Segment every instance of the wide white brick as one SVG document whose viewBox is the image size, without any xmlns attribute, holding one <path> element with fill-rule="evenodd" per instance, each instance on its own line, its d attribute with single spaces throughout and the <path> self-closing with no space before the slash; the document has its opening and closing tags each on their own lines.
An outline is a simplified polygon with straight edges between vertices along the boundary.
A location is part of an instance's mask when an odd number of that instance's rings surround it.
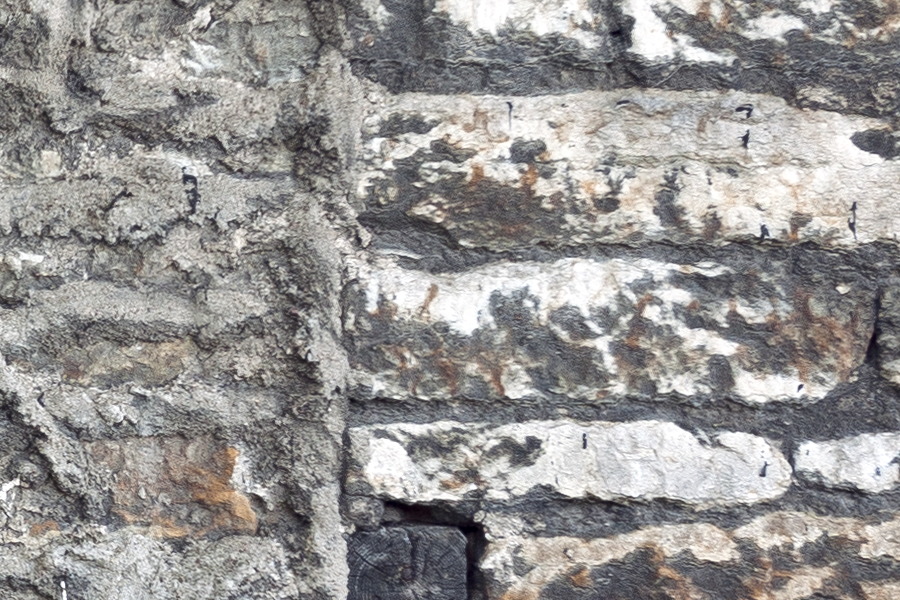
<svg viewBox="0 0 900 600">
<path fill-rule="evenodd" d="M 368 483 L 377 497 L 411 503 L 454 502 L 477 498 L 505 500 L 521 497 L 540 488 L 568 498 L 594 498 L 606 500 L 636 500 L 667 499 L 701 507 L 715 505 L 748 504 L 780 497 L 791 483 L 791 468 L 777 448 L 763 438 L 744 433 L 724 432 L 701 439 L 670 422 L 648 421 L 627 423 L 556 421 L 533 421 L 496 426 L 484 424 L 441 422 L 426 425 L 412 424 L 376 425 L 351 429 L 352 451 L 357 468 L 351 474 L 351 480 Z"/>
</svg>

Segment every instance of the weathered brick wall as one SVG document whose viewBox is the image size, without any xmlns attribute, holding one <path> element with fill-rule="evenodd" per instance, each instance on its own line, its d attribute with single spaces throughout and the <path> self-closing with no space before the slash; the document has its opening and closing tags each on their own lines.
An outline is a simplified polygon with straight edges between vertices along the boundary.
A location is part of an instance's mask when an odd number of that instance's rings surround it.
<svg viewBox="0 0 900 600">
<path fill-rule="evenodd" d="M 900 187 L 900 5 L 890 0 L 740 2 L 678 0 L 0 0 L 0 597 L 13 600 L 212 599 L 488 600 L 593 599 L 888 600 L 900 597 L 900 314 L 896 203 Z"/>
</svg>

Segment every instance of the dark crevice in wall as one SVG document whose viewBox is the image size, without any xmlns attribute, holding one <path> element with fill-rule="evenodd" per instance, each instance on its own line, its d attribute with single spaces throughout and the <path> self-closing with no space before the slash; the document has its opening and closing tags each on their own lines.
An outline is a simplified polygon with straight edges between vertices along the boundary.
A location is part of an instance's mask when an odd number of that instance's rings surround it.
<svg viewBox="0 0 900 600">
<path fill-rule="evenodd" d="M 386 527 L 410 525 L 425 525 L 457 528 L 466 537 L 466 570 L 467 592 L 466 600 L 483 600 L 487 597 L 484 578 L 478 566 L 487 545 L 483 526 L 473 521 L 473 516 L 450 505 L 430 504 L 409 504 L 388 501 L 384 503 L 384 509 L 382 525 Z"/>
</svg>

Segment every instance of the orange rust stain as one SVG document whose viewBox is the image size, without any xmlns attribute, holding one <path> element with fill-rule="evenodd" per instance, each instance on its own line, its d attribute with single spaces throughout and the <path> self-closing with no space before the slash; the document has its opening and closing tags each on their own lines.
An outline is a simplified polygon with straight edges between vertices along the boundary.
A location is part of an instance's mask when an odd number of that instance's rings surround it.
<svg viewBox="0 0 900 600">
<path fill-rule="evenodd" d="M 215 454 L 211 469 L 189 465 L 184 470 L 185 480 L 191 487 L 193 501 L 206 505 L 223 509 L 213 518 L 214 526 L 225 527 L 237 525 L 239 529 L 249 529 L 255 531 L 257 524 L 257 518 L 247 497 L 235 491 L 230 484 L 234 466 L 240 451 L 232 447 L 227 447 Z M 178 475 L 173 473 L 173 478 Z"/>
<path fill-rule="evenodd" d="M 239 452 L 236 448 L 223 446 L 209 437 L 189 441 L 179 438 L 134 438 L 124 440 L 94 442 L 87 445 L 88 452 L 98 463 L 109 469 L 112 479 L 112 511 L 129 524 L 149 526 L 154 534 L 164 537 L 200 536 L 217 531 L 256 533 L 257 517 L 248 498 L 231 486 L 231 478 Z"/>
<path fill-rule="evenodd" d="M 471 123 L 464 123 L 461 128 L 469 134 L 479 129 L 484 132 L 490 141 L 495 142 L 501 142 L 509 139 L 505 133 L 500 133 L 494 136 L 490 130 L 489 112 L 481 108 L 476 108 L 473 112 Z"/>
<path fill-rule="evenodd" d="M 697 597 L 696 590 L 690 579 L 667 565 L 663 564 L 658 566 L 657 571 L 658 576 L 667 581 L 666 590 L 671 600 L 695 600 Z"/>
<path fill-rule="evenodd" d="M 695 299 L 694 299 L 685 307 L 692 312 L 697 311 L 700 309 L 700 304 L 699 300 Z"/>
<path fill-rule="evenodd" d="M 584 181 L 580 184 L 582 189 L 586 195 L 593 196 L 596 194 L 596 182 L 592 181 Z"/>
<path fill-rule="evenodd" d="M 487 132 L 489 122 L 488 113 L 481 108 L 477 108 L 473 111 L 472 122 L 463 124 L 463 130 L 470 133 L 479 129 Z"/>
<path fill-rule="evenodd" d="M 466 485 L 466 482 L 461 481 L 454 477 L 455 478 L 444 479 L 439 482 L 442 489 L 449 490 L 456 490 Z"/>
<path fill-rule="evenodd" d="M 500 396 L 505 396 L 505 388 L 502 383 L 502 369 L 496 366 L 492 366 L 490 370 L 491 383 L 492 385 Z"/>
<path fill-rule="evenodd" d="M 470 177 L 468 183 L 469 189 L 476 187 L 485 177 L 484 166 L 476 163 L 472 165 L 472 169 Z"/>
<path fill-rule="evenodd" d="M 37 523 L 33 525 L 29 528 L 29 535 L 35 537 L 40 536 L 51 531 L 60 531 L 59 525 L 56 521 L 50 520 Z"/>
<path fill-rule="evenodd" d="M 727 4 L 723 6 L 722 13 L 719 20 L 715 25 L 716 28 L 722 31 L 724 31 L 730 28 L 732 24 L 731 20 L 734 10 Z"/>
<path fill-rule="evenodd" d="M 638 300 L 635 311 L 638 316 L 642 316 L 645 309 L 650 303 L 653 299 L 653 296 L 650 294 L 646 294 Z"/>
<path fill-rule="evenodd" d="M 424 302 L 419 312 L 419 316 L 423 316 L 428 314 L 430 305 L 436 297 L 438 293 L 439 289 L 437 284 L 432 283 L 429 288 Z"/>
<path fill-rule="evenodd" d="M 696 18 L 707 22 L 710 19 L 711 15 L 711 0 L 704 0 L 700 5 L 696 13 Z"/>
<path fill-rule="evenodd" d="M 488 376 L 488 381 L 493 389 L 494 389 L 500 397 L 505 397 L 505 388 L 502 383 L 502 375 L 503 369 L 492 360 L 480 354 L 476 359 L 479 370 Z"/>
<path fill-rule="evenodd" d="M 847 381 L 853 370 L 862 361 L 869 338 L 860 329 L 859 315 L 853 313 L 843 320 L 832 316 L 818 316 L 812 308 L 812 293 L 801 288 L 795 291 L 792 300 L 792 312 L 783 319 L 773 312 L 766 319 L 768 327 L 774 333 L 772 345 L 789 348 L 792 359 L 790 363 L 797 371 L 800 382 L 808 383 L 812 374 L 823 369 L 836 372 L 840 381 Z"/>
<path fill-rule="evenodd" d="M 398 368 L 402 370 L 408 368 L 408 363 L 405 349 L 394 345 L 382 345 L 381 349 L 392 356 L 396 359 Z"/>
<path fill-rule="evenodd" d="M 459 385 L 459 370 L 457 366 L 452 360 L 445 357 L 442 350 L 438 349 L 431 355 L 435 357 L 434 363 L 448 387 L 450 392 L 451 396 L 457 396 Z"/>
<path fill-rule="evenodd" d="M 635 316 L 631 319 L 628 334 L 624 341 L 627 346 L 631 348 L 636 348 L 640 347 L 640 342 L 641 338 L 646 332 L 646 328 L 643 322 L 641 321 L 643 313 L 646 307 L 652 300 L 654 296 L 646 294 L 639 299 L 635 307 Z"/>
<path fill-rule="evenodd" d="M 774 569 L 771 559 L 763 557 L 757 560 L 758 567 L 751 576 L 743 580 L 742 583 L 749 592 L 751 600 L 771 600 L 773 597 L 773 590 L 780 586 L 778 584 L 786 578 L 790 579 L 793 574 L 788 571 L 782 571 Z"/>
<path fill-rule="evenodd" d="M 398 311 L 396 304 L 380 297 L 376 310 L 371 315 L 373 318 L 390 321 L 395 319 Z"/>
<path fill-rule="evenodd" d="M 529 163 L 520 180 L 521 185 L 527 192 L 531 192 L 532 188 L 538 182 L 538 172 L 535 164 Z"/>
</svg>

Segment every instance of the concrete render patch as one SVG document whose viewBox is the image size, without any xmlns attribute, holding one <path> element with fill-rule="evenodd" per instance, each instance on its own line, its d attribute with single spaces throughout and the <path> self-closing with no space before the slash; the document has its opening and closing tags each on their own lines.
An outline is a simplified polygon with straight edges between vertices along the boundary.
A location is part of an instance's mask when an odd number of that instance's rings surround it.
<svg viewBox="0 0 900 600">
<path fill-rule="evenodd" d="M 398 424 L 355 428 L 350 431 L 352 457 L 356 465 L 349 479 L 368 483 L 377 497 L 409 503 L 456 502 L 468 499 L 510 500 L 540 487 L 567 498 L 591 498 L 617 501 L 667 499 L 699 507 L 755 503 L 780 497 L 791 484 L 791 468 L 777 448 L 763 438 L 743 433 L 726 432 L 701 439 L 672 423 L 649 421 L 626 423 L 551 421 L 534 421 L 498 426 L 444 421 L 427 425 Z"/>
<path fill-rule="evenodd" d="M 240 535 L 214 540 L 191 541 L 181 553 L 146 529 L 133 527 L 111 532 L 98 526 L 74 535 L 53 530 L 40 537 L 25 536 L 0 548 L 1 573 L 5 578 L 31 582 L 33 590 L 40 592 L 40 597 L 63 598 L 61 584 L 65 582 L 68 599 L 91 598 L 127 598 L 137 600 L 164 600 L 182 598 L 259 597 L 257 589 L 266 588 L 265 598 L 278 599 L 295 598 L 310 591 L 291 576 L 288 554 L 276 540 Z M 181 569 L 192 574 L 190 578 L 179 573 Z"/>
<path fill-rule="evenodd" d="M 798 475 L 833 488 L 848 488 L 871 493 L 883 492 L 894 488 L 900 480 L 900 467 L 897 463 L 897 459 L 900 454 L 900 433 L 879 433 L 875 434 L 863 434 L 838 440 L 802 443 L 794 454 L 794 466 Z"/>
</svg>

